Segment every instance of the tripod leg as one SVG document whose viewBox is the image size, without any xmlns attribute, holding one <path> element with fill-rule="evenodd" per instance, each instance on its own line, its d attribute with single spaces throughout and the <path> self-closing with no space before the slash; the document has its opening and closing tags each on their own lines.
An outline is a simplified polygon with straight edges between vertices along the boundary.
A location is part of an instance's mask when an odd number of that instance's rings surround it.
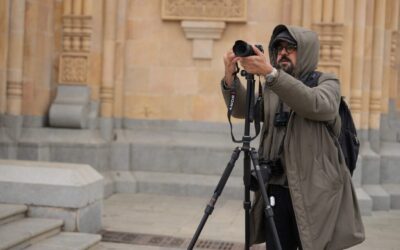
<svg viewBox="0 0 400 250">
<path fill-rule="evenodd" d="M 204 212 L 204 214 L 198 227 L 187 249 L 192 250 L 208 218 L 212 213 L 215 205 L 219 196 L 220 196 L 233 169 L 236 161 L 238 159 L 240 152 L 240 148 L 236 147 L 233 152 L 231 156 L 231 158 L 224 171 L 215 189 L 214 193 L 207 206 Z"/>
<path fill-rule="evenodd" d="M 264 202 L 265 208 L 264 212 L 266 217 L 267 226 L 270 231 L 272 232 L 273 240 L 275 247 L 277 250 L 281 250 L 282 249 L 281 245 L 274 220 L 273 217 L 274 216 L 272 207 L 271 207 L 265 186 L 264 180 L 262 176 L 260 167 L 258 159 L 258 154 L 257 152 L 253 147 L 250 151 L 251 158 L 254 166 L 257 178 L 259 189 L 261 192 Z M 270 171 L 268 167 L 267 179 L 266 177 L 266 181 L 267 183 L 271 175 Z"/>
</svg>

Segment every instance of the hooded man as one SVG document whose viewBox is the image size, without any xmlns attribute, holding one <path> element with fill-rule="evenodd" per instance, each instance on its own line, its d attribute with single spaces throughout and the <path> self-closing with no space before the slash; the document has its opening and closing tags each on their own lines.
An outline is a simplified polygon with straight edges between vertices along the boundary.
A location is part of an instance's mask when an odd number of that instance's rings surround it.
<svg viewBox="0 0 400 250">
<path fill-rule="evenodd" d="M 303 83 L 311 76 L 317 67 L 319 56 L 319 42 L 317 34 L 313 31 L 298 27 L 279 25 L 273 31 L 269 46 L 270 63 L 257 47 L 251 46 L 256 55 L 247 57 L 237 57 L 231 49 L 224 56 L 225 76 L 222 82 L 222 91 L 227 105 L 231 88 L 236 89 L 237 95 L 234 106 L 233 116 L 244 119 L 245 111 L 246 91 L 235 74 L 237 61 L 249 73 L 260 76 L 264 79 L 263 98 L 262 127 L 259 151 L 260 159 L 271 160 L 279 160 L 283 169 L 283 174 L 272 176 L 267 185 L 268 195 L 275 197 L 274 217 L 282 249 L 326 250 L 335 250 L 347 248 L 360 243 L 364 240 L 364 230 L 359 209 L 350 174 L 337 141 L 341 126 L 339 111 L 340 97 L 340 82 L 334 74 L 321 73 L 316 87 L 311 88 Z M 255 192 L 251 215 L 251 244 L 263 243 L 266 239 L 269 250 L 274 249 L 270 233 L 265 233 L 264 205 L 260 192 Z M 284 126 L 275 124 L 276 115 L 281 109 L 289 115 Z"/>
</svg>

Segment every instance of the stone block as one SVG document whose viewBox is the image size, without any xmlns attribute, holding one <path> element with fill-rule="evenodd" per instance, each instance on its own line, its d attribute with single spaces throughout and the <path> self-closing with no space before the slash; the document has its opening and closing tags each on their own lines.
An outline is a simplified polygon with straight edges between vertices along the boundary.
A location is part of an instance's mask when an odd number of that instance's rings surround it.
<svg viewBox="0 0 400 250">
<path fill-rule="evenodd" d="M 108 166 L 109 159 L 108 161 L 109 148 L 107 144 L 102 142 L 98 143 L 80 143 L 52 143 L 49 145 L 50 149 L 50 161 L 55 162 L 67 162 L 72 163 L 87 164 L 93 167 L 98 171 L 104 171 Z"/>
<path fill-rule="evenodd" d="M 57 93 L 56 97 L 54 101 L 51 105 L 49 113 L 49 120 L 50 126 L 54 127 L 73 128 L 86 128 L 88 125 L 88 121 L 90 102 L 90 89 L 88 86 L 80 85 L 58 85 L 57 89 Z"/>
<path fill-rule="evenodd" d="M 113 170 L 117 170 L 126 171 L 130 170 L 130 144 L 127 142 L 115 142 L 111 143 L 111 161 L 110 165 Z"/>
<path fill-rule="evenodd" d="M 396 184 L 400 183 L 400 168 L 399 164 L 400 160 L 400 143 L 394 142 L 384 142 L 383 144 L 382 142 L 381 155 L 381 171 L 380 173 L 381 183 L 386 184 Z"/>
<path fill-rule="evenodd" d="M 355 187 L 361 187 L 362 183 L 362 166 L 363 166 L 362 162 L 362 158 L 359 154 L 356 166 L 356 168 L 353 172 L 352 179 L 352 181 Z"/>
<path fill-rule="evenodd" d="M 371 215 L 372 213 L 372 207 L 373 203 L 371 197 L 361 188 L 356 188 L 356 193 L 360 210 L 362 215 Z"/>
<path fill-rule="evenodd" d="M 40 217 L 55 218 L 64 220 L 67 230 L 73 231 L 92 232 L 96 232 L 101 229 L 101 217 L 103 193 L 103 177 L 90 166 L 81 164 L 54 163 L 46 162 L 0 160 L 0 202 L 6 203 L 25 204 L 30 206 L 29 214 L 34 217 Z"/>
<path fill-rule="evenodd" d="M 3 124 L 4 128 L 4 131 L 9 138 L 14 141 L 18 140 L 20 138 L 22 130 L 23 120 L 23 116 L 7 115 L 2 115 Z"/>
<path fill-rule="evenodd" d="M 372 210 L 375 211 L 379 211 L 383 210 L 385 211 L 389 210 L 391 206 L 390 202 L 391 202 L 389 193 L 380 185 L 363 185 L 363 187 L 362 187 L 371 198 L 372 200 Z"/>
<path fill-rule="evenodd" d="M 49 155 L 49 148 L 48 144 L 44 143 L 43 143 L 22 142 L 18 143 L 18 147 L 17 158 L 20 160 L 25 160 L 44 161 L 48 161 L 50 156 Z"/>
<path fill-rule="evenodd" d="M 101 221 L 102 213 L 102 200 L 98 200 L 92 203 L 91 203 L 84 207 L 75 209 L 60 207 L 36 206 L 29 206 L 28 215 L 29 217 L 61 219 L 64 221 L 64 231 L 73 232 L 78 232 L 95 233 L 102 229 L 102 225 Z"/>
<path fill-rule="evenodd" d="M 103 184 L 101 175 L 88 165 L 78 164 L 56 163 L 27 161 L 5 160 L 0 160 L 0 169 L 2 174 L 0 176 L 0 202 L 9 203 L 37 205 L 38 206 L 46 206 L 72 208 L 79 208 L 87 206 L 89 204 L 102 199 L 103 195 Z"/>
<path fill-rule="evenodd" d="M 390 204 L 391 205 L 390 208 L 393 209 L 400 209 L 400 185 L 398 184 L 384 184 L 383 187 L 385 190 L 386 191 L 389 193 L 391 201 Z"/>
<path fill-rule="evenodd" d="M 220 179 L 220 176 L 210 175 L 176 174 L 156 172 L 151 172 L 137 171 L 133 173 L 137 180 L 139 192 L 146 193 L 151 193 L 171 195 L 207 197 L 211 198 Z M 241 177 L 230 176 L 223 191 L 223 197 L 230 199 L 242 199 L 243 191 L 243 182 Z"/>
<path fill-rule="evenodd" d="M 376 185 L 380 184 L 380 155 L 377 154 L 370 149 L 371 148 L 367 149 L 363 148 L 360 153 L 360 155 L 362 158 L 362 183 L 365 184 L 372 185 Z M 365 145 L 364 147 L 369 147 Z"/>
<path fill-rule="evenodd" d="M 135 176 L 129 171 L 110 171 L 111 176 L 115 191 L 115 192 L 120 193 L 136 193 L 138 189 L 137 186 L 137 181 Z"/>
</svg>

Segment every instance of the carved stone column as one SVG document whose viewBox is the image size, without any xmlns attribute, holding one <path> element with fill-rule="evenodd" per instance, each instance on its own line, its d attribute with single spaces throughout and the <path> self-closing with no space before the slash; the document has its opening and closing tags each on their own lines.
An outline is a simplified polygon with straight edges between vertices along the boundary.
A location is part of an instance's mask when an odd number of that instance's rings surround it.
<svg viewBox="0 0 400 250">
<path fill-rule="evenodd" d="M 122 127 L 122 120 L 124 108 L 124 84 L 125 66 L 127 55 L 125 50 L 126 42 L 126 34 L 127 14 L 127 10 L 128 0 L 119 0 L 118 5 L 117 11 L 116 36 L 115 57 L 114 72 L 114 89 L 113 112 L 114 123 L 118 127 Z"/>
<path fill-rule="evenodd" d="M 366 26 L 365 28 L 367 5 L 365 0 L 356 0 L 354 10 L 355 13 L 354 18 L 353 30 L 354 36 L 352 49 L 351 90 L 351 94 L 350 103 L 352 111 L 353 118 L 357 128 L 361 128 L 361 110 L 363 89 L 364 73 L 363 68 L 365 44 L 365 34 Z"/>
<path fill-rule="evenodd" d="M 8 43 L 10 16 L 10 0 L 0 1 L 0 51 L 4 51 L 0 58 L 0 114 L 2 115 L 6 113 L 7 107 L 7 68 L 8 70 L 7 59 Z"/>
<path fill-rule="evenodd" d="M 10 17 L 10 27 L 8 47 L 7 66 L 7 114 L 15 116 L 21 115 L 22 97 L 22 87 L 23 65 L 24 36 L 25 8 L 25 0 L 17 0 L 13 1 L 10 1 L 11 14 Z"/>
<path fill-rule="evenodd" d="M 92 30 L 92 14 L 91 12 L 92 0 L 63 0 L 63 6 L 62 51 L 60 56 L 59 71 L 59 85 L 57 91 L 57 96 L 51 106 L 49 113 L 49 121 L 51 126 L 60 127 L 87 128 L 90 110 L 90 102 L 91 91 L 89 78 L 90 64 L 90 49 Z"/>
<path fill-rule="evenodd" d="M 103 137 L 109 140 L 112 136 L 113 126 L 113 109 L 115 82 L 115 62 L 116 36 L 117 28 L 116 24 L 117 20 L 117 8 L 119 1 L 113 0 L 104 0 L 104 9 L 103 13 L 104 19 L 103 47 L 102 72 L 102 78 L 100 92 L 100 109 L 101 121 L 100 126 Z"/>
<path fill-rule="evenodd" d="M 379 131 L 380 123 L 381 101 L 382 93 L 383 67 L 384 61 L 384 48 L 385 26 L 385 12 L 386 0 L 380 1 L 375 1 L 374 16 L 374 24 L 373 47 L 372 51 L 373 59 L 372 81 L 371 84 L 370 107 L 370 111 L 369 128 L 376 131 L 373 136 L 371 143 L 373 148 L 376 152 L 379 152 L 380 143 L 378 129 Z"/>
</svg>

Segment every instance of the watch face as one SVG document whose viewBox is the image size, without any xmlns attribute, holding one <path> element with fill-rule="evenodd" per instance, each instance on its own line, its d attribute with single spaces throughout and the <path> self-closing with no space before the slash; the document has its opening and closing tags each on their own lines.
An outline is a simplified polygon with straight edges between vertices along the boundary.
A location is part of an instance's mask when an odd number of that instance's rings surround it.
<svg viewBox="0 0 400 250">
<path fill-rule="evenodd" d="M 266 81 L 269 83 L 273 81 L 275 78 L 275 76 L 271 75 L 267 75 L 266 77 Z"/>
</svg>

